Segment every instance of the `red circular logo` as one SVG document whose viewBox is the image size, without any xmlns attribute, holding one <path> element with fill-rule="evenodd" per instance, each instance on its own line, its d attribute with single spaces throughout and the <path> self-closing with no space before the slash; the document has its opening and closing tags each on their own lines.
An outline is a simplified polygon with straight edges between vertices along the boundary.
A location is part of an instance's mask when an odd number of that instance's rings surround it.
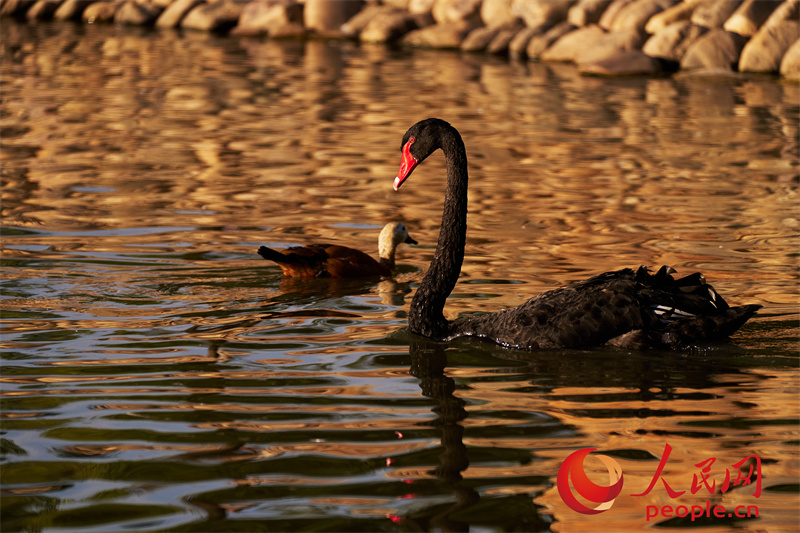
<svg viewBox="0 0 800 533">
<path fill-rule="evenodd" d="M 574 452 L 567 457 L 559 469 L 557 477 L 557 488 L 562 499 L 571 509 L 584 514 L 597 514 L 610 509 L 623 486 L 623 476 L 621 468 L 617 461 L 610 457 L 598 454 L 593 456 L 602 461 L 609 471 L 610 486 L 597 485 L 587 477 L 583 465 L 585 457 L 597 448 L 584 448 Z M 599 504 L 597 507 L 592 508 L 585 505 L 578 500 L 573 493 L 573 490 L 584 499 Z"/>
</svg>

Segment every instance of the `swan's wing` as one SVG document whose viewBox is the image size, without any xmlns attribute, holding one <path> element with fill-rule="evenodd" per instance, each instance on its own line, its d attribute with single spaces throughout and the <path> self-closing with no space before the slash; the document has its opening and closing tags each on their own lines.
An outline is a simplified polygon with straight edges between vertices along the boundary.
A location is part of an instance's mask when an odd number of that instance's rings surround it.
<svg viewBox="0 0 800 533">
<path fill-rule="evenodd" d="M 502 345 L 527 349 L 594 346 L 608 344 L 636 348 L 659 346 L 681 349 L 693 342 L 724 339 L 746 322 L 760 306 L 730 307 L 699 273 L 675 280 L 666 266 L 653 275 L 642 266 L 637 272 L 627 269 L 606 273 L 566 287 L 546 292 L 515 308 L 454 322 L 451 330 L 455 336 L 470 335 L 489 338 Z"/>
</svg>

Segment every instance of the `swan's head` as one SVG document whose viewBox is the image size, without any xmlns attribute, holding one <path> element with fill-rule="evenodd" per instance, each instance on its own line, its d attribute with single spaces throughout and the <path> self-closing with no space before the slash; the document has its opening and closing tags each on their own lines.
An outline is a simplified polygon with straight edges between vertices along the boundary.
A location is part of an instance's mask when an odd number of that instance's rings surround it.
<svg viewBox="0 0 800 533">
<path fill-rule="evenodd" d="M 384 258 L 393 258 L 395 250 L 401 243 L 412 244 L 419 244 L 408 233 L 404 224 L 397 222 L 393 222 L 385 225 L 379 236 L 379 257 Z"/>
<path fill-rule="evenodd" d="M 402 158 L 398 174 L 394 181 L 393 187 L 396 191 L 410 175 L 416 166 L 437 149 L 442 147 L 441 140 L 445 131 L 450 130 L 455 131 L 449 123 L 437 118 L 431 118 L 415 123 L 405 134 L 401 144 Z"/>
</svg>

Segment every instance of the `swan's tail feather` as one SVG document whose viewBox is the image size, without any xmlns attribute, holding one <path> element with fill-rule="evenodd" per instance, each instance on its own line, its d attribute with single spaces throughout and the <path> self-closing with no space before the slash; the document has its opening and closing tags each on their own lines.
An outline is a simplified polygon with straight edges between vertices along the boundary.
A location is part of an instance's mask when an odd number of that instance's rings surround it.
<svg viewBox="0 0 800 533">
<path fill-rule="evenodd" d="M 728 308 L 719 314 L 695 317 L 691 319 L 672 322 L 662 336 L 663 343 L 673 348 L 686 348 L 697 342 L 725 340 L 734 333 L 763 306 L 754 304 Z"/>
<path fill-rule="evenodd" d="M 696 273 L 677 279 L 673 278 L 674 269 L 664 266 L 654 275 L 646 268 L 641 266 L 636 274 L 636 280 L 645 286 L 644 292 L 650 301 L 650 308 L 658 319 L 665 327 L 661 331 L 661 343 L 674 348 L 686 347 L 696 342 L 724 340 L 735 332 L 763 306 L 750 305 L 731 307 L 727 303 L 705 279 L 702 274 Z"/>
</svg>

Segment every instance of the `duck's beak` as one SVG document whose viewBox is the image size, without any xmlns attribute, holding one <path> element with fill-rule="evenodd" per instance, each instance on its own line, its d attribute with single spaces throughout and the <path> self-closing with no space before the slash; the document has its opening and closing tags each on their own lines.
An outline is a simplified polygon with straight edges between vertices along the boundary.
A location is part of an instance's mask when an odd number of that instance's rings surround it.
<svg viewBox="0 0 800 533">
<path fill-rule="evenodd" d="M 410 152 L 410 147 L 414 140 L 410 140 L 403 146 L 402 153 L 402 157 L 399 171 L 397 176 L 394 181 L 393 186 L 394 190 L 398 190 L 402 183 L 409 177 L 413 170 L 417 166 L 418 161 Z"/>
<path fill-rule="evenodd" d="M 407 236 L 404 242 L 407 244 L 416 245 L 418 244 L 418 242 L 410 236 Z"/>
</svg>

